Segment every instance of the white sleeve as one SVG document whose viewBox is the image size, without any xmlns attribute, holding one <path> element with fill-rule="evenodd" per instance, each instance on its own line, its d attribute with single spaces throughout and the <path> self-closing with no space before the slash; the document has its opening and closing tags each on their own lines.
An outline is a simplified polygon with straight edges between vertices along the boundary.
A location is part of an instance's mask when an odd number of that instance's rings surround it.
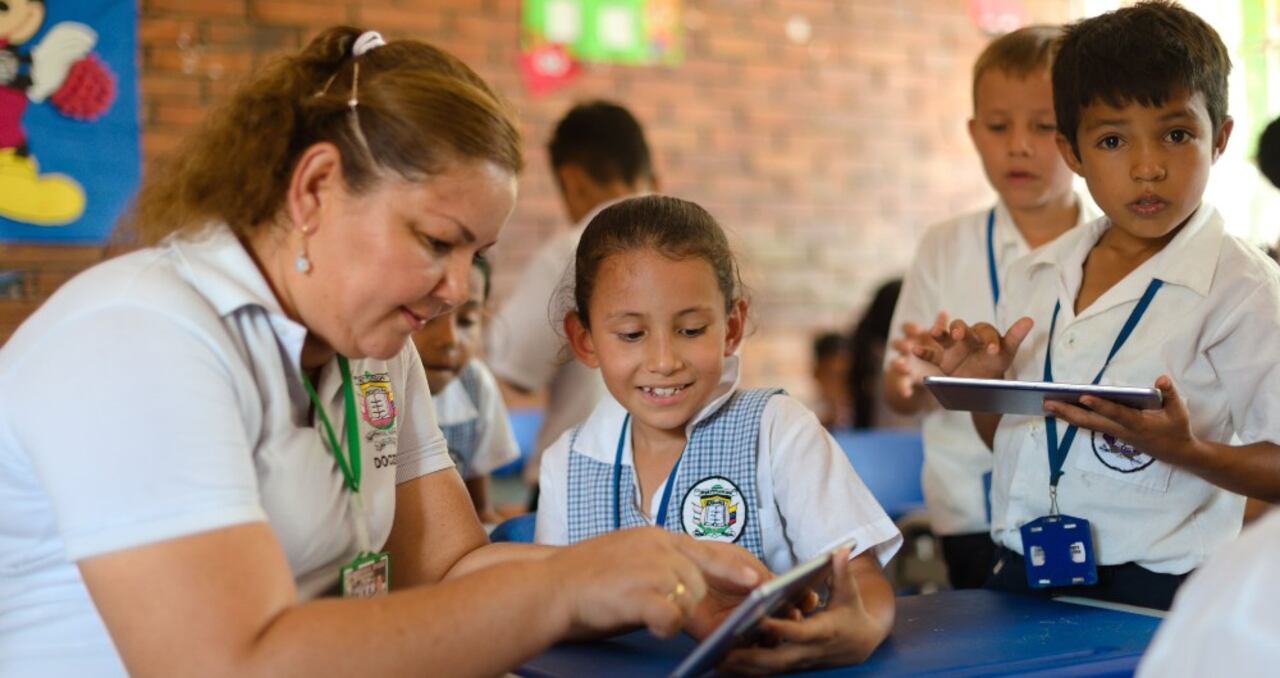
<svg viewBox="0 0 1280 678">
<path fill-rule="evenodd" d="M 904 277 L 903 282 L 890 325 L 889 339 L 893 340 L 901 336 L 901 326 L 907 322 L 913 322 L 926 328 L 932 324 L 938 313 L 942 310 L 939 292 L 939 273 L 938 250 L 941 231 L 939 226 L 929 230 L 921 241 L 911 265 Z M 887 369 L 888 363 L 898 356 L 896 351 L 886 349 L 882 368 Z"/>
<path fill-rule="evenodd" d="M 472 364 L 480 385 L 480 402 L 476 403 L 480 420 L 479 438 L 475 456 L 470 465 L 473 477 L 483 476 L 504 465 L 519 458 L 520 453 L 499 388 L 493 376 L 483 364 L 477 361 Z"/>
<path fill-rule="evenodd" d="M 1210 675 L 1235 676 L 1268 676 L 1280 662 L 1280 612 L 1274 602 L 1280 590 L 1273 570 L 1280 551 L 1280 512 L 1271 511 L 1193 573 L 1179 591 L 1169 612 L 1159 627 L 1137 670 L 1137 678 L 1188 678 Z"/>
<path fill-rule="evenodd" d="M 13 365 L 7 381 L 24 384 L 20 394 L 6 393 L 3 416 L 20 425 L 22 447 L 47 495 L 70 561 L 232 525 L 266 520 L 258 492 L 254 445 L 257 398 L 239 392 L 243 387 L 216 342 L 186 320 L 140 306 L 115 305 L 70 317 L 53 327 L 30 352 Z"/>
<path fill-rule="evenodd" d="M 535 536 L 535 543 L 553 545 L 568 545 L 567 507 L 568 501 L 567 475 L 569 447 L 572 431 L 567 431 L 554 443 L 543 452 L 540 469 L 539 492 Z"/>
<path fill-rule="evenodd" d="M 562 244 L 555 239 L 538 253 L 522 275 L 511 296 L 488 324 L 490 334 L 486 361 L 490 369 L 499 377 L 526 389 L 537 390 L 547 385 L 560 362 L 564 341 L 551 316 L 551 306 L 555 300 L 568 266 L 572 263 L 556 246 Z"/>
<path fill-rule="evenodd" d="M 434 472 L 455 467 L 448 453 L 447 443 L 439 426 L 421 359 L 412 342 L 407 342 L 399 355 L 405 370 L 405 387 L 403 391 L 403 417 L 400 422 L 396 470 L 396 483 L 403 483 Z"/>
<path fill-rule="evenodd" d="M 791 543 L 797 559 L 802 561 L 820 554 L 852 538 L 858 540 L 851 558 L 872 548 L 881 565 L 887 564 L 903 543 L 900 532 L 855 472 L 843 450 L 822 426 L 814 414 L 791 396 L 779 395 L 770 399 L 763 413 L 761 427 L 761 443 L 768 442 L 761 459 L 767 457 L 772 471 L 774 498 L 783 520 L 787 539 Z"/>
<path fill-rule="evenodd" d="M 1277 284 L 1272 280 L 1251 292 L 1233 309 L 1227 313 L 1207 350 L 1208 359 L 1220 381 L 1225 385 L 1234 431 L 1243 444 L 1263 441 L 1280 444 L 1280 395 L 1280 345 L 1275 336 L 1277 326 L 1280 322 L 1280 295 Z M 1183 399 L 1194 398 L 1194 394 L 1182 393 Z"/>
</svg>

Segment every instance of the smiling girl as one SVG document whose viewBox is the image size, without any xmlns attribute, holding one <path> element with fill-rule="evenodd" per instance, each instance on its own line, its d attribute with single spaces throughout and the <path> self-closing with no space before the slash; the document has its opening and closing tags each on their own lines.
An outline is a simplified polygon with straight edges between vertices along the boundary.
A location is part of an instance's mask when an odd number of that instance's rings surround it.
<svg viewBox="0 0 1280 678">
<path fill-rule="evenodd" d="M 845 454 L 808 409 L 778 389 L 740 389 L 737 350 L 744 333 L 748 305 L 741 295 L 737 268 L 723 231 L 707 211 L 694 204 L 670 197 L 648 196 L 623 201 L 601 212 L 586 228 L 575 257 L 574 308 L 564 324 L 574 353 L 585 365 L 600 368 L 609 394 L 583 424 L 563 436 L 544 454 L 536 538 L 540 543 L 569 544 L 622 528 L 653 525 L 700 539 L 741 545 L 777 572 L 855 538 L 858 543 L 847 558 L 837 557 L 831 601 L 825 610 L 803 620 L 766 620 L 766 628 L 782 642 L 773 648 L 742 648 L 727 660 L 738 671 L 769 671 L 804 665 L 838 664 L 864 660 L 888 633 L 893 617 L 892 593 L 879 568 L 899 547 L 902 537 L 853 470 Z"/>
</svg>

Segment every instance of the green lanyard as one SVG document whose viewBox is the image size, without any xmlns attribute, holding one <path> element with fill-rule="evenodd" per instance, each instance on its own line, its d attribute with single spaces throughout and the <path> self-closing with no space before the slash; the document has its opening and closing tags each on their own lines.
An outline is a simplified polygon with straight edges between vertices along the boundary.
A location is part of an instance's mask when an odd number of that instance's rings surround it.
<svg viewBox="0 0 1280 678">
<path fill-rule="evenodd" d="M 321 420 L 331 451 L 337 462 L 347 486 L 355 496 L 359 496 L 361 476 L 360 436 L 355 403 L 354 388 L 347 358 L 339 354 L 337 358 L 343 381 L 343 390 L 349 459 L 344 457 L 340 444 L 327 414 L 310 379 L 303 372 L 303 381 L 309 396 Z"/>
</svg>

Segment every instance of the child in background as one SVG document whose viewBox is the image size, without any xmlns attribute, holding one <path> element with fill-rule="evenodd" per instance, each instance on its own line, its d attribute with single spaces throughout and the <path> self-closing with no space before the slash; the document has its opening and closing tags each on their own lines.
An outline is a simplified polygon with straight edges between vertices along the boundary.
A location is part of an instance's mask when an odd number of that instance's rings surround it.
<svg viewBox="0 0 1280 678">
<path fill-rule="evenodd" d="M 1078 406 L 1047 401 L 1045 416 L 973 415 L 976 426 L 995 452 L 992 534 L 1001 551 L 989 588 L 1080 595 L 1166 610 L 1184 577 L 1239 533 L 1245 494 L 1273 501 L 1280 494 L 1280 343 L 1280 272 L 1259 250 L 1226 233 L 1220 214 L 1201 200 L 1213 164 L 1225 149 L 1233 124 L 1226 112 L 1229 56 L 1218 34 L 1198 16 L 1171 2 L 1144 2 L 1071 25 L 1061 43 L 1052 72 L 1059 148 L 1071 168 L 1082 176 L 1105 216 L 1071 232 L 1013 266 L 996 324 L 937 323 L 914 352 L 949 374 L 972 377 L 1156 386 L 1164 395 L 1161 409 L 1140 411 L 1088 396 Z M 1064 540 L 1067 524 L 1077 528 Z"/>
<path fill-rule="evenodd" d="M 539 543 L 568 544 L 622 528 L 655 525 L 703 539 L 741 544 L 776 573 L 855 538 L 854 550 L 836 555 L 830 603 L 824 610 L 804 619 L 766 619 L 762 625 L 781 642 L 778 646 L 736 649 L 723 668 L 756 671 L 861 661 L 885 638 L 893 619 L 893 594 L 880 568 L 902 544 L 899 532 L 857 476 L 844 453 L 809 410 L 777 389 L 739 389 L 737 351 L 746 323 L 747 304 L 741 296 L 737 268 L 722 229 L 707 212 L 695 204 L 669 197 L 651 196 L 626 200 L 603 210 L 587 227 L 576 251 L 573 311 L 566 315 L 565 329 L 577 359 L 600 369 L 609 393 L 584 423 L 562 436 L 543 456 L 536 538 Z"/>
<path fill-rule="evenodd" d="M 890 408 L 883 397 L 884 363 L 890 335 L 892 318 L 902 287 L 902 278 L 896 278 L 883 282 L 873 293 L 872 300 L 853 328 L 851 334 L 851 365 L 846 377 L 852 400 L 852 425 L 853 429 L 898 428 L 920 429 L 920 417 L 914 414 L 902 414 Z"/>
<path fill-rule="evenodd" d="M 815 412 L 821 424 L 829 430 L 849 428 L 851 423 L 849 417 L 851 402 L 846 381 L 846 376 L 850 367 L 850 354 L 848 338 L 836 332 L 824 332 L 813 340 L 813 367 L 812 374 L 817 393 Z"/>
<path fill-rule="evenodd" d="M 518 458 L 519 451 L 497 383 L 490 371 L 476 356 L 481 339 L 485 303 L 489 295 L 490 269 L 487 260 L 477 259 L 473 267 L 469 300 L 449 313 L 435 318 L 412 337 L 425 368 L 439 424 L 448 444 L 448 451 L 466 485 L 480 519 L 486 523 L 500 522 L 500 518 L 490 508 L 488 496 L 489 474 L 494 470 Z"/>
<path fill-rule="evenodd" d="M 940 537 L 950 582 L 954 588 L 979 588 L 991 574 L 995 548 L 989 536 L 988 491 L 992 462 L 990 451 L 976 433 L 968 413 L 942 410 L 922 385 L 922 378 L 934 371 L 909 354 L 907 341 L 929 327 L 940 312 L 973 320 L 993 321 L 996 305 L 1008 284 L 1008 271 L 1013 261 L 1096 216 L 1088 202 L 1072 190 L 1072 175 L 1054 144 L 1056 126 L 1050 69 L 1061 26 L 1030 26 L 995 39 L 976 60 L 973 73 L 974 112 L 968 128 L 988 180 L 998 196 L 996 205 L 935 226 L 925 234 L 904 283 L 891 328 L 904 328 L 885 363 L 884 398 L 891 409 L 903 414 L 924 413 L 923 432 L 925 455 L 923 486 L 932 529 Z"/>
</svg>

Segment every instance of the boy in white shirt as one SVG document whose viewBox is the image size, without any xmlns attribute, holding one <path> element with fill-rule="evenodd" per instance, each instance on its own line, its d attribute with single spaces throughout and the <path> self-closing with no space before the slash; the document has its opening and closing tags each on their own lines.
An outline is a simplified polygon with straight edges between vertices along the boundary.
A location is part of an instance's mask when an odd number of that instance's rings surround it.
<svg viewBox="0 0 1280 678">
<path fill-rule="evenodd" d="M 998 327 L 1017 317 L 1003 336 L 989 323 L 939 322 L 913 351 L 954 376 L 1130 385 L 1154 384 L 1164 394 L 1162 409 L 1139 411 L 1086 396 L 1078 406 L 1046 402 L 1046 417 L 974 414 L 975 425 L 995 451 L 992 534 L 1001 551 L 989 588 L 1080 595 L 1167 610 L 1184 576 L 1239 533 L 1245 494 L 1274 499 L 1280 486 L 1280 420 L 1273 416 L 1280 407 L 1280 276 L 1261 251 L 1225 233 L 1220 215 L 1201 200 L 1212 164 L 1223 152 L 1233 125 L 1226 111 L 1229 57 L 1217 33 L 1193 13 L 1167 2 L 1145 2 L 1069 26 L 1052 71 L 1060 150 L 1071 168 L 1082 176 L 1106 216 L 1068 234 L 1016 264 L 997 313 Z"/>
<path fill-rule="evenodd" d="M 989 536 L 988 493 L 992 464 L 990 451 L 978 436 L 967 413 L 942 410 L 921 383 L 922 377 L 935 371 L 908 353 L 906 341 L 933 323 L 939 312 L 975 321 L 994 321 L 996 303 L 1014 260 L 1097 216 L 1091 205 L 1072 190 L 1072 175 L 1053 142 L 1056 129 L 1050 72 L 1055 45 L 1063 30 L 1058 26 L 1028 26 L 995 39 L 976 60 L 973 71 L 974 112 L 968 128 L 989 182 L 1000 197 L 994 206 L 934 226 L 925 234 L 904 283 L 890 328 L 905 328 L 905 336 L 894 342 L 899 351 L 885 354 L 884 401 L 898 414 L 924 413 L 922 428 L 925 450 L 923 486 L 932 529 L 940 537 L 949 578 L 953 588 L 980 588 L 991 573 L 995 548 Z"/>
<path fill-rule="evenodd" d="M 488 497 L 489 475 L 494 470 L 518 458 L 519 450 L 497 382 L 489 370 L 477 356 L 483 324 L 484 308 L 490 289 L 490 270 L 487 260 L 477 259 L 473 267 L 468 300 L 449 313 L 433 319 L 412 337 L 425 368 L 439 425 L 446 439 L 449 453 L 466 485 L 478 515 L 483 522 L 496 523 L 502 519 L 492 510 Z"/>
</svg>

